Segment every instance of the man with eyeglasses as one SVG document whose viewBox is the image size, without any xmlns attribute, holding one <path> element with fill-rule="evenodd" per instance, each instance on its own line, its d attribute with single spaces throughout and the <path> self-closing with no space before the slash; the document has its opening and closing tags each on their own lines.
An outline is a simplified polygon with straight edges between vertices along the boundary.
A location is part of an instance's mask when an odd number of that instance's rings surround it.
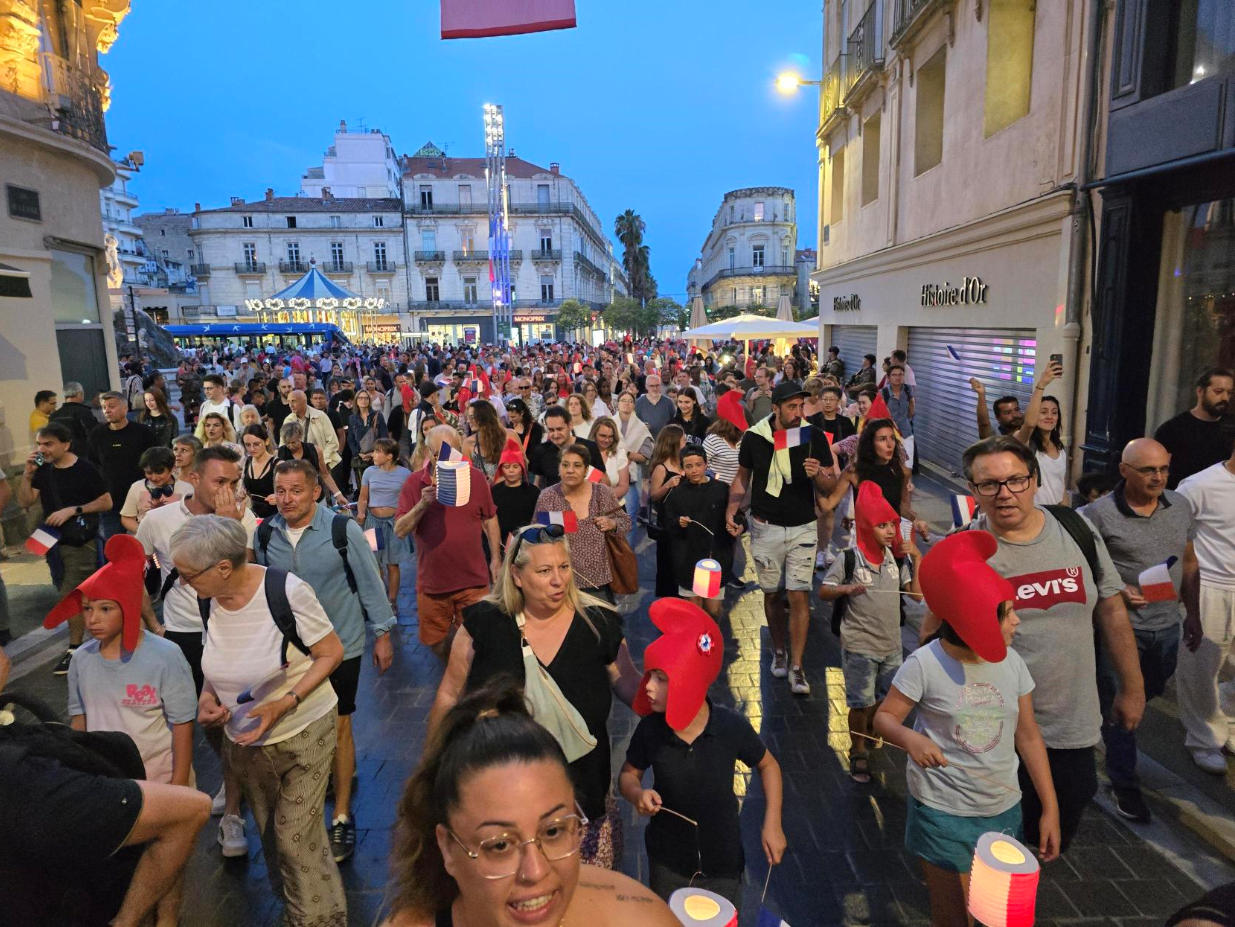
<svg viewBox="0 0 1235 927">
<path fill-rule="evenodd" d="M 190 666 L 198 696 L 202 689 L 203 627 L 195 591 L 180 579 L 173 562 L 171 539 L 193 516 L 214 514 L 239 520 L 247 533 L 249 560 L 253 559 L 254 536 L 257 526 L 256 517 L 241 496 L 240 483 L 241 477 L 240 456 L 230 448 L 215 445 L 197 453 L 192 470 L 183 477 L 192 486 L 193 492 L 175 503 L 152 509 L 141 519 L 136 534 L 153 566 L 159 570 L 164 636 L 181 648 Z M 248 848 L 241 811 L 241 794 L 239 784 L 225 761 L 223 767 L 224 784 L 212 800 L 212 815 L 222 815 L 218 838 L 224 857 L 247 856 Z M 222 729 L 207 729 L 207 740 L 221 757 Z M 143 613 L 153 610 L 149 595 L 143 594 Z"/>
<path fill-rule="evenodd" d="M 970 445 L 962 457 L 964 473 L 981 511 L 968 528 L 987 531 L 997 538 L 998 548 L 988 563 L 1016 589 L 1015 607 L 1021 622 L 1013 646 L 1023 658 L 1035 682 L 1034 715 L 1044 738 L 1057 796 L 1061 829 L 1061 851 L 1066 849 L 1077 831 L 1084 808 L 1097 792 L 1094 747 L 1101 737 L 1102 719 L 1098 691 L 1094 632 L 1099 631 L 1102 648 L 1118 680 L 1118 691 L 1112 699 L 1109 721 L 1134 731 L 1143 716 L 1145 700 L 1136 644 L 1122 596 L 1123 583 L 1104 543 L 1088 521 L 1070 509 L 1037 507 L 1033 499 L 1039 485 L 1035 453 L 1012 436 L 999 436 Z M 1022 763 L 1019 773 L 1025 834 L 1028 845 L 1037 846 L 1042 803 Z M 939 627 L 939 620 L 929 613 L 921 629 L 924 639 Z"/>
<path fill-rule="evenodd" d="M 1194 653 L 1202 638 L 1198 608 L 1199 568 L 1193 545 L 1196 530 L 1187 499 L 1166 488 L 1172 455 L 1153 438 L 1138 438 L 1125 447 L 1119 467 L 1121 479 L 1112 492 L 1080 510 L 1097 528 L 1125 585 L 1121 593 L 1133 627 L 1147 702 L 1161 694 L 1175 670 L 1181 635 L 1179 600 L 1173 595 L 1162 600 L 1152 591 L 1148 600 L 1139 583 L 1141 573 L 1160 564 L 1167 564 L 1171 584 L 1181 597 L 1187 616 L 1182 625 L 1184 644 Z M 1104 723 L 1102 733 L 1106 748 L 1106 768 L 1119 815 L 1139 823 L 1147 823 L 1151 816 L 1138 784 L 1135 734 L 1116 724 Z M 1103 647 L 1098 648 L 1098 685 L 1102 715 L 1108 718 L 1117 687 L 1116 677 Z M 1218 753 L 1218 762 L 1224 772 L 1225 762 Z"/>
<path fill-rule="evenodd" d="M 646 394 L 639 396 L 636 402 L 636 415 L 648 428 L 654 440 L 663 428 L 672 418 L 676 412 L 676 404 L 662 394 L 662 379 L 657 373 L 649 373 L 645 380 Z"/>
<path fill-rule="evenodd" d="M 530 416 L 532 420 L 538 419 L 544 407 L 544 399 L 540 393 L 533 391 L 531 380 L 525 377 L 519 380 L 517 394 L 528 406 Z"/>
</svg>

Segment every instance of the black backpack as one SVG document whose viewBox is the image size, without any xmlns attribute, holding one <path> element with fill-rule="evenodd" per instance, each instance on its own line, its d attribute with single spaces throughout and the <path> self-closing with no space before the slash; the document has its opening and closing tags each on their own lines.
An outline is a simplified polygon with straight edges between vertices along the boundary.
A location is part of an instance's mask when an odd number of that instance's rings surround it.
<svg viewBox="0 0 1235 927">
<path fill-rule="evenodd" d="M 348 515 L 339 513 L 333 516 L 331 527 L 332 543 L 341 557 L 350 592 L 354 595 L 358 595 L 358 586 L 348 558 L 347 524 L 353 520 Z M 259 525 L 256 533 L 258 562 L 266 565 L 268 545 L 274 529 L 273 523 L 268 518 Z"/>
<path fill-rule="evenodd" d="M 1044 510 L 1057 520 L 1081 551 L 1092 573 L 1095 585 L 1099 585 L 1104 575 L 1098 556 L 1095 537 L 1087 522 L 1078 512 L 1067 506 L 1053 504 L 1043 506 Z M 963 530 L 969 530 L 975 525 L 972 521 Z"/>
<path fill-rule="evenodd" d="M 310 656 L 310 651 L 300 638 L 296 627 L 294 614 L 287 597 L 286 588 L 287 572 L 267 567 L 264 582 L 264 590 L 267 606 L 277 627 L 283 635 L 280 658 L 282 664 L 288 664 L 288 645 L 290 644 L 306 656 Z M 203 625 L 203 640 L 206 634 L 211 608 L 212 599 L 203 599 L 198 597 L 198 606 Z"/>
<path fill-rule="evenodd" d="M 843 618 L 847 608 L 849 596 L 845 595 L 833 600 L 833 610 L 831 620 L 831 628 L 834 635 L 839 636 Z M 842 553 L 845 567 L 842 584 L 847 585 L 853 582 L 856 565 L 857 551 L 853 548 L 846 548 Z M 905 607 L 903 594 L 899 599 L 900 617 L 900 625 L 905 626 Z M 905 561 L 905 557 L 894 558 L 899 573 Z"/>
</svg>

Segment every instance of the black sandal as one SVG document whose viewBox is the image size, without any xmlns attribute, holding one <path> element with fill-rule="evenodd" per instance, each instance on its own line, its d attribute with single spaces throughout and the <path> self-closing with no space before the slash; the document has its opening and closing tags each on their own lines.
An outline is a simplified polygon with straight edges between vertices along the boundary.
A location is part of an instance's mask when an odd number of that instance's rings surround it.
<svg viewBox="0 0 1235 927">
<path fill-rule="evenodd" d="M 869 761 L 865 754 L 856 754 L 850 756 L 850 774 L 852 779 L 860 784 L 866 784 L 871 781 Z"/>
</svg>

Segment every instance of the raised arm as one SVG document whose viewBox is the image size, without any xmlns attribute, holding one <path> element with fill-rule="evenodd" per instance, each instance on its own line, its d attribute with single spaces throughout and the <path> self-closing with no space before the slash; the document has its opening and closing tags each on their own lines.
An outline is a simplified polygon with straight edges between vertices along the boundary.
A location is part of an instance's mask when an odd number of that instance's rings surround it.
<svg viewBox="0 0 1235 927">
<path fill-rule="evenodd" d="M 970 378 L 969 385 L 976 394 L 977 398 L 976 407 L 976 420 L 979 439 L 986 439 L 995 435 L 995 431 L 991 425 L 984 384 L 976 378 Z"/>
<path fill-rule="evenodd" d="M 1016 438 L 1023 444 L 1028 444 L 1030 437 L 1037 426 L 1040 414 L 1040 408 L 1045 389 L 1049 383 L 1062 374 L 1062 366 L 1049 363 L 1035 385 L 1030 403 L 1025 413 L 1023 424 L 1015 433 Z"/>
</svg>

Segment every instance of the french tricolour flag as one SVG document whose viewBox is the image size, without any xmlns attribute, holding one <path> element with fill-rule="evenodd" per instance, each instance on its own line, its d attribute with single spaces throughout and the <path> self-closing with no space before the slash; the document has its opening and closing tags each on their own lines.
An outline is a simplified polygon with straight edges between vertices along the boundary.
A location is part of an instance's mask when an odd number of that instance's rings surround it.
<svg viewBox="0 0 1235 927">
<path fill-rule="evenodd" d="M 968 526 L 975 516 L 977 510 L 976 499 L 971 496 L 953 494 L 951 498 L 951 507 L 954 527 L 960 528 Z"/>
<path fill-rule="evenodd" d="M 1178 598 L 1177 592 L 1168 571 L 1179 558 L 1172 556 L 1165 561 L 1147 569 L 1140 574 L 1138 581 L 1142 595 L 1148 602 L 1172 601 Z"/>
<path fill-rule="evenodd" d="M 557 511 L 536 513 L 536 523 L 543 525 L 561 525 L 567 533 L 576 533 L 578 529 L 578 521 L 576 513 L 572 511 L 563 512 Z"/>
<path fill-rule="evenodd" d="M 605 473 L 594 466 L 589 466 L 586 476 L 587 480 L 592 483 L 601 483 L 605 478 Z"/>
<path fill-rule="evenodd" d="M 774 432 L 774 449 L 778 451 L 785 450 L 804 444 L 809 445 L 811 434 L 811 426 L 808 425 Z"/>
<path fill-rule="evenodd" d="M 459 461 L 463 460 L 463 456 L 461 452 L 446 442 L 442 443 L 438 459 L 440 461 Z"/>
<path fill-rule="evenodd" d="M 45 524 L 40 524 L 25 542 L 25 548 L 38 556 L 45 556 L 60 541 L 60 534 L 57 529 Z"/>
</svg>

